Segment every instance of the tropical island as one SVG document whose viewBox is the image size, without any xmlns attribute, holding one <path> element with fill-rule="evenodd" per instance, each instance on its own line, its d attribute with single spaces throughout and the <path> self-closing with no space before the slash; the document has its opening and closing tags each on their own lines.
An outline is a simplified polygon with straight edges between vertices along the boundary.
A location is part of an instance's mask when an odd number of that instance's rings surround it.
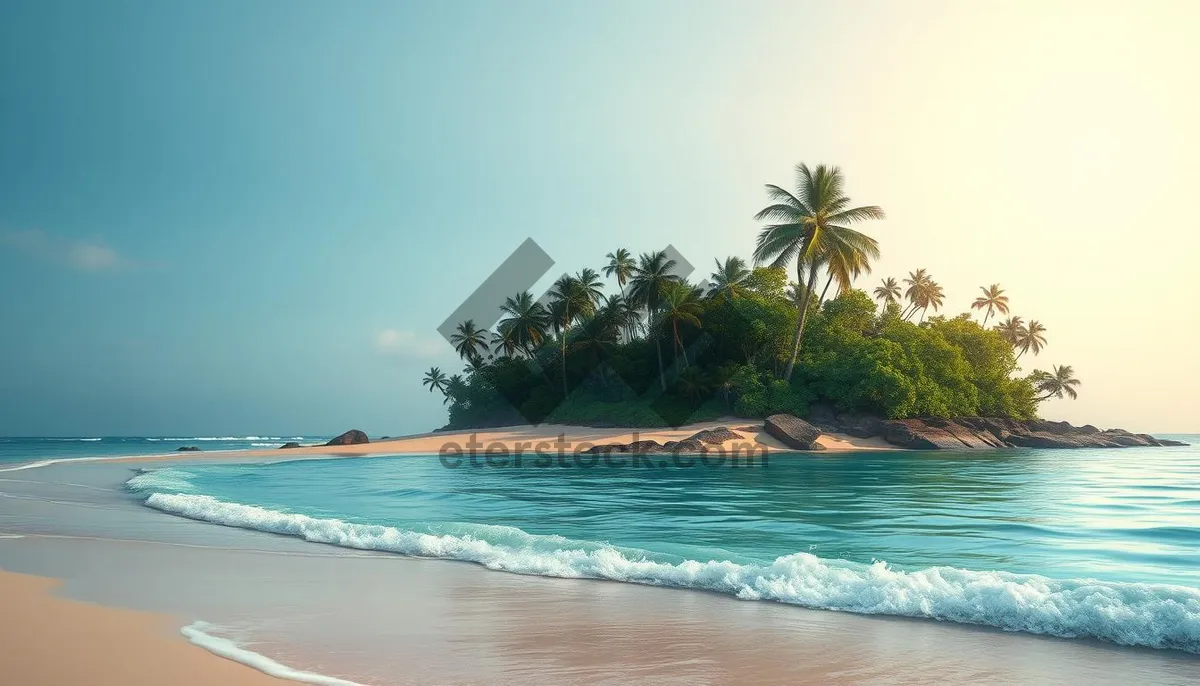
<svg viewBox="0 0 1200 686">
<path fill-rule="evenodd" d="M 529 423 L 643 427 L 675 426 L 730 415 L 760 419 L 780 412 L 808 418 L 813 410 L 860 414 L 888 419 L 984 417 L 1035 420 L 1039 403 L 1051 398 L 1076 398 L 1079 382 L 1069 364 L 1021 373 L 1021 358 L 1038 356 L 1048 344 L 1043 323 L 1011 314 L 1009 300 L 998 283 L 980 287 L 981 294 L 961 315 L 945 317 L 943 289 L 926 269 L 916 269 L 900 281 L 886 277 L 869 293 L 854 285 L 881 255 L 877 241 L 856 227 L 885 216 L 882 207 L 854 205 L 846 193 L 844 176 L 838 167 L 798 165 L 794 190 L 767 184 L 768 205 L 754 216 L 763 223 L 749 262 L 737 255 L 716 260 L 710 277 L 697 283 L 680 274 L 668 251 L 645 252 L 636 257 L 624 247 L 607 254 L 600 271 L 587 267 L 559 279 L 542 299 L 527 291 L 508 296 L 494 330 L 483 329 L 472 320 L 461 322 L 450 339 L 465 365 L 460 374 L 431 368 L 422 381 L 428 391 L 442 393 L 449 412 L 448 430 Z M 607 294 L 601 273 L 617 287 Z"/>
</svg>

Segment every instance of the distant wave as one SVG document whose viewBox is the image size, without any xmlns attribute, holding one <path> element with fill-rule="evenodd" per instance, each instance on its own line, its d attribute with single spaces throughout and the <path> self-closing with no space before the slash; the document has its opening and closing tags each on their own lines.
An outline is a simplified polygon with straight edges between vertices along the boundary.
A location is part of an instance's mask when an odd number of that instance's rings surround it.
<svg viewBox="0 0 1200 686">
<path fill-rule="evenodd" d="M 230 640 L 209 634 L 205 630 L 211 630 L 213 625 L 203 622 L 195 622 L 190 625 L 181 628 L 180 632 L 191 642 L 218 656 L 244 664 L 273 677 L 322 686 L 362 686 L 357 683 L 316 673 L 297 670 L 281 664 L 265 656 L 245 649 Z"/>
<path fill-rule="evenodd" d="M 1200 652 L 1200 590 L 1161 584 L 1116 583 L 1085 579 L 1058 580 L 1040 576 L 939 567 L 910 571 L 895 570 L 882 561 L 868 565 L 798 553 L 780 557 L 769 564 L 740 564 L 729 561 L 656 561 L 648 551 L 615 548 L 606 544 L 530 534 L 514 527 L 476 525 L 462 535 L 436 535 L 382 526 L 323 519 L 223 501 L 204 495 L 152 492 L 144 504 L 161 511 L 201 521 L 298 537 L 309 541 L 351 548 L 475 562 L 493 570 L 566 578 L 591 578 L 722 592 L 747 600 L 771 600 L 819 609 L 933 619 L 1063 637 L 1091 637 L 1122 644 Z M 134 490 L 190 490 L 186 473 L 145 472 L 127 483 Z"/>
<path fill-rule="evenodd" d="M 225 436 L 221 437 L 200 437 L 178 438 L 146 439 L 149 440 L 180 441 L 254 441 L 270 440 L 275 441 L 284 439 L 279 437 L 267 436 Z"/>
</svg>

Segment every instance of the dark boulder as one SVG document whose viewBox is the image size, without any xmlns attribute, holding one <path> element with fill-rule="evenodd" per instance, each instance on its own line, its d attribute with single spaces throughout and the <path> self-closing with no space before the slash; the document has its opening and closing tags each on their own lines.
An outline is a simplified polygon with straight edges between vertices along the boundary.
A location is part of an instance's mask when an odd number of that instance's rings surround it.
<svg viewBox="0 0 1200 686">
<path fill-rule="evenodd" d="M 838 431 L 858 438 L 868 438 L 883 435 L 883 420 L 875 416 L 865 415 L 842 414 L 837 417 Z"/>
<path fill-rule="evenodd" d="M 194 446 L 181 446 L 176 449 L 176 451 L 188 452 L 201 451 L 200 447 Z"/>
<path fill-rule="evenodd" d="M 924 420 L 914 419 L 905 420 L 891 420 L 883 422 L 884 431 L 883 438 L 890 443 L 904 448 L 928 450 L 946 449 L 957 450 L 965 449 L 969 447 L 952 434 L 941 428 L 928 425 Z"/>
<path fill-rule="evenodd" d="M 355 429 L 346 432 L 332 439 L 324 445 L 328 446 L 352 445 L 369 443 L 369 438 L 363 431 Z"/>
<path fill-rule="evenodd" d="M 722 426 L 709 429 L 702 430 L 694 434 L 687 440 L 710 444 L 722 444 L 726 441 L 745 438 L 742 435 Z"/>
<path fill-rule="evenodd" d="M 292 449 L 301 447 L 299 443 L 295 442 L 288 442 L 278 447 L 281 449 Z"/>
<path fill-rule="evenodd" d="M 789 414 L 778 414 L 767 417 L 764 423 L 764 428 L 767 433 L 780 441 L 790 448 L 801 450 L 823 450 L 824 446 L 816 442 L 822 433 L 820 429 L 805 421 Z"/>
<path fill-rule="evenodd" d="M 643 440 L 628 444 L 626 452 L 637 454 L 659 453 L 663 451 L 663 446 L 656 441 L 652 440 Z"/>
<path fill-rule="evenodd" d="M 1191 445 L 1187 443 L 1171 439 L 1158 439 L 1159 446 L 1186 446 Z"/>
</svg>

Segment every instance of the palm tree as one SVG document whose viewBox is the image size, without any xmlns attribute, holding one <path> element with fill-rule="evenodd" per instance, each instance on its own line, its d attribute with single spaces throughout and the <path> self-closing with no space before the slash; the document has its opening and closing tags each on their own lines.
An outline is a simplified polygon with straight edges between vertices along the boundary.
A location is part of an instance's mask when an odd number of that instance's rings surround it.
<svg viewBox="0 0 1200 686">
<path fill-rule="evenodd" d="M 676 387 L 682 394 L 694 401 L 700 399 L 710 388 L 709 381 L 702 372 L 699 367 L 689 367 L 681 372 L 676 381 Z"/>
<path fill-rule="evenodd" d="M 901 290 L 897 281 L 893 277 L 889 277 L 881 281 L 881 285 L 874 289 L 874 295 L 875 299 L 880 300 L 886 309 L 887 304 L 898 303 L 901 296 Z"/>
<path fill-rule="evenodd" d="M 485 331 L 476 327 L 475 322 L 471 319 L 458 325 L 455 333 L 451 335 L 450 341 L 461 358 L 480 358 L 482 353 L 488 353 L 488 344 Z"/>
<path fill-rule="evenodd" d="M 1003 295 L 1004 291 L 1000 288 L 998 284 L 993 284 L 986 288 L 981 286 L 980 290 L 984 293 L 971 304 L 972 309 L 986 309 L 986 313 L 982 325 L 986 327 L 987 320 L 997 311 L 1001 314 L 1009 314 L 1009 300 L 1007 296 Z"/>
<path fill-rule="evenodd" d="M 838 284 L 838 294 L 843 293 L 851 288 L 854 280 L 863 273 L 871 272 L 870 259 L 878 259 L 880 254 L 877 245 L 868 250 L 860 251 L 847 244 L 838 244 L 833 246 L 828 255 L 826 255 L 822 265 L 827 271 L 828 276 L 819 300 L 822 303 L 830 286 L 835 280 Z"/>
<path fill-rule="evenodd" d="M 652 253 L 644 253 L 639 256 L 639 262 L 630 280 L 629 297 L 632 303 L 647 310 L 650 331 L 656 331 L 657 313 L 660 306 L 663 290 L 667 284 L 676 282 L 681 279 L 671 271 L 676 267 L 676 261 L 668 257 L 664 250 Z M 666 391 L 665 375 L 658 337 L 655 335 L 655 346 L 660 374 L 660 383 L 663 391 Z"/>
<path fill-rule="evenodd" d="M 910 272 L 908 277 L 903 280 L 908 286 L 905 295 L 909 303 L 901 314 L 902 318 L 907 319 L 919 309 L 924 301 L 928 292 L 928 287 L 932 280 L 929 276 L 926 269 L 920 268 L 914 272 Z"/>
<path fill-rule="evenodd" d="M 610 277 L 615 276 L 618 284 L 619 289 L 623 290 L 626 283 L 630 278 L 636 268 L 636 263 L 628 249 L 622 248 L 612 252 L 608 253 L 605 257 L 609 260 L 608 264 L 602 269 L 606 277 Z"/>
<path fill-rule="evenodd" d="M 678 350 L 682 354 L 685 368 L 689 365 L 686 352 L 679 334 L 679 324 L 684 324 L 699 328 L 701 324 L 699 317 L 704 310 L 699 301 L 699 290 L 684 282 L 675 282 L 667 285 L 664 289 L 662 295 L 662 323 L 670 322 L 674 342 Z"/>
<path fill-rule="evenodd" d="M 500 320 L 498 327 L 501 332 L 511 332 L 514 342 L 529 358 L 533 357 L 532 349 L 542 344 L 550 324 L 550 314 L 542 303 L 534 300 L 531 292 L 525 291 L 507 299 L 501 309 L 504 314 L 509 315 Z"/>
<path fill-rule="evenodd" d="M 555 282 L 550 292 L 550 296 L 553 300 L 552 310 L 556 316 L 556 324 L 560 331 L 562 378 L 562 384 L 565 398 L 569 393 L 567 378 L 567 341 L 572 322 L 579 318 L 589 316 L 595 312 L 595 302 L 601 295 L 598 283 L 599 277 L 592 269 L 585 269 L 573 277 L 565 275 Z"/>
<path fill-rule="evenodd" d="M 1060 366 L 1054 365 L 1052 374 L 1041 370 L 1034 370 L 1030 377 L 1033 381 L 1038 391 L 1046 394 L 1036 398 L 1037 403 L 1053 397 L 1063 398 L 1064 394 L 1072 400 L 1077 399 L 1078 394 L 1074 387 L 1082 383 L 1074 377 L 1073 368 L 1069 365 Z"/>
<path fill-rule="evenodd" d="M 573 337 L 570 346 L 573 351 L 589 351 L 598 362 L 605 360 L 615 346 L 618 336 L 619 328 L 617 321 L 613 319 L 614 312 L 610 309 L 603 308 L 588 316 L 584 317 L 579 324 Z M 607 386 L 606 365 L 601 364 L 598 368 L 602 385 Z"/>
<path fill-rule="evenodd" d="M 616 327 L 617 334 L 623 334 L 627 340 L 632 340 L 637 327 L 640 321 L 640 314 L 627 298 L 619 294 L 605 297 L 597 312 L 601 314 Z"/>
<path fill-rule="evenodd" d="M 470 376 L 481 371 L 486 368 L 486 364 L 480 357 L 470 357 L 467 361 L 463 368 L 463 374 Z"/>
<path fill-rule="evenodd" d="M 921 321 L 923 324 L 926 312 L 931 305 L 936 313 L 943 304 L 944 294 L 944 290 L 937 282 L 930 280 L 926 286 L 922 298 Z"/>
<path fill-rule="evenodd" d="M 425 375 L 421 384 L 427 387 L 431 393 L 436 390 L 446 394 L 447 376 L 437 367 L 432 367 Z"/>
<path fill-rule="evenodd" d="M 862 266 L 878 255 L 878 245 L 875 240 L 846 226 L 861 221 L 884 218 L 884 211 L 876 206 L 850 207 L 850 199 L 843 194 L 844 179 L 839 168 L 819 165 L 813 170 L 803 163 L 796 167 L 797 180 L 795 194 L 774 185 L 766 185 L 768 196 L 774 202 L 754 216 L 756 220 L 774 222 L 763 228 L 758 237 L 754 255 L 756 265 L 769 261 L 772 267 L 783 267 L 795 259 L 798 283 L 808 285 L 802 294 L 792 354 L 783 377 L 790 380 L 799 351 L 817 275 L 822 264 L 829 264 L 831 271 L 844 269 L 849 274 L 854 272 L 854 265 Z"/>
<path fill-rule="evenodd" d="M 515 330 L 511 327 L 498 327 L 497 331 L 493 332 L 491 342 L 492 349 L 496 351 L 498 357 L 513 357 L 516 352 L 521 349 L 518 343 Z"/>
<path fill-rule="evenodd" d="M 751 273 L 742 257 L 727 257 L 723 264 L 714 258 L 718 270 L 710 275 L 711 284 L 708 295 L 712 297 L 723 295 L 729 299 L 734 299 L 747 290 L 746 283 Z"/>
<path fill-rule="evenodd" d="M 445 393 L 444 404 L 449 404 L 454 400 L 463 396 L 467 389 L 467 385 L 462 376 L 458 374 L 454 374 L 447 380 Z"/>
<path fill-rule="evenodd" d="M 1010 317 L 992 328 L 1001 334 L 1005 341 L 1015 348 L 1019 345 L 1020 341 L 1021 333 L 1024 329 L 1024 323 L 1022 318 L 1018 316 L 1010 316 Z"/>
<path fill-rule="evenodd" d="M 1017 339 L 1021 352 L 1017 355 L 1017 359 L 1027 352 L 1032 351 L 1035 356 L 1039 354 L 1041 349 L 1046 345 L 1046 340 L 1043 335 L 1047 329 L 1036 320 L 1030 320 L 1030 322 L 1019 330 Z"/>
</svg>

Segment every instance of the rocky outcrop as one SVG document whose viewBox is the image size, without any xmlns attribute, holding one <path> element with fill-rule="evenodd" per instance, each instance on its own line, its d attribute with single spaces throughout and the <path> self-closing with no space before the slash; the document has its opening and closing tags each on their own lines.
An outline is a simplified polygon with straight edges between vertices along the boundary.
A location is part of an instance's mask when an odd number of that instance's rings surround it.
<svg viewBox="0 0 1200 686">
<path fill-rule="evenodd" d="M 824 446 L 816 442 L 822 431 L 817 427 L 790 414 L 778 414 L 767 417 L 764 423 L 764 429 L 770 435 L 791 448 L 799 450 L 823 450 Z"/>
<path fill-rule="evenodd" d="M 201 451 L 200 447 L 194 446 L 181 446 L 176 449 L 176 451 L 187 452 Z"/>
<path fill-rule="evenodd" d="M 369 438 L 363 431 L 355 429 L 346 432 L 332 439 L 324 445 L 328 446 L 352 445 L 369 443 Z"/>
<path fill-rule="evenodd" d="M 281 449 L 290 449 L 299 448 L 302 446 L 297 442 L 288 442 L 278 447 Z"/>
<path fill-rule="evenodd" d="M 722 444 L 730 440 L 744 439 L 743 435 L 731 430 L 727 427 L 722 426 L 709 429 L 702 430 L 692 435 L 687 441 L 696 441 L 707 444 Z"/>
<path fill-rule="evenodd" d="M 950 420 L 935 418 L 882 421 L 883 430 L 880 435 L 889 442 L 905 448 L 966 450 L 989 449 L 1010 447 L 1045 448 L 1107 448 L 1180 445 L 1177 441 L 1158 439 L 1147 434 L 1135 434 L 1119 429 L 1100 430 L 1090 425 L 1076 427 L 1066 422 L 1039 420 L 1022 421 L 1003 418 L 970 417 Z"/>
<path fill-rule="evenodd" d="M 816 405 L 810 408 L 809 425 L 827 433 L 842 433 L 857 437 L 881 437 L 890 443 L 905 448 L 931 450 L 977 450 L 1011 447 L 1050 448 L 1105 448 L 1186 445 L 1177 441 L 1156 438 L 1147 434 L 1136 434 L 1120 429 L 1101 430 L 1091 425 L 1076 427 L 1065 421 L 1027 420 L 987 417 L 971 417 L 950 419 L 924 418 L 885 420 L 872 416 L 836 412 L 828 406 Z M 772 417 L 763 425 L 770 434 Z"/>
</svg>

